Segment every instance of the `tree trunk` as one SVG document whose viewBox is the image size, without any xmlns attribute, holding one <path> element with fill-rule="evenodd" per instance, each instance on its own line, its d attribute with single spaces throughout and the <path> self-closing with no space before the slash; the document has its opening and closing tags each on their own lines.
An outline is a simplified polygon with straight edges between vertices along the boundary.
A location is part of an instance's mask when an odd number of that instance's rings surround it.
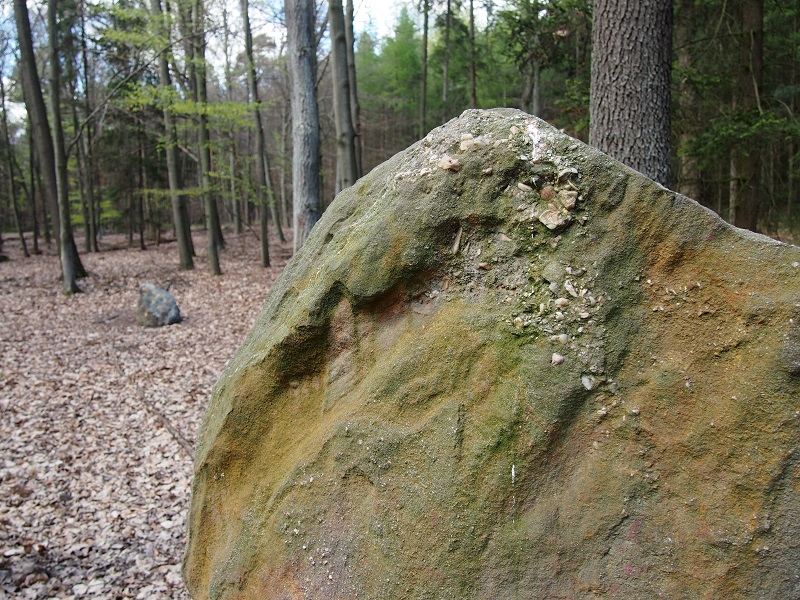
<svg viewBox="0 0 800 600">
<path fill-rule="evenodd" d="M 294 233 L 293 248 L 295 253 L 304 244 L 311 230 L 320 217 L 322 211 L 320 189 L 320 134 L 316 87 L 316 48 L 314 32 L 314 0 L 287 0 L 285 7 L 288 42 L 288 64 L 292 82 L 292 95 L 293 165 L 293 223 Z"/>
<path fill-rule="evenodd" d="M 211 181 L 211 159 L 207 107 L 207 90 L 205 52 L 205 17 L 203 5 L 201 0 L 194 0 L 192 8 L 195 86 L 197 91 L 197 101 L 199 110 L 198 137 L 198 152 L 200 160 L 200 180 L 205 211 L 209 267 L 212 274 L 220 276 L 219 251 L 222 241 L 218 238 L 220 227 L 217 209 Z"/>
<path fill-rule="evenodd" d="M 90 246 L 89 251 L 98 253 L 95 205 L 94 174 L 94 157 L 92 147 L 92 120 L 86 123 L 85 135 L 81 136 L 79 144 L 83 144 L 83 152 L 85 159 L 85 183 L 88 205 L 88 226 Z M 90 89 L 91 85 L 85 27 L 85 2 L 81 1 L 80 6 L 81 40 L 81 50 L 83 66 L 85 111 L 88 116 L 92 114 Z"/>
<path fill-rule="evenodd" d="M 64 290 L 68 293 L 76 293 L 80 291 L 76 279 L 85 276 L 73 238 L 69 202 L 68 172 L 63 129 L 61 118 L 60 97 L 60 67 L 58 34 L 56 13 L 58 0 L 48 0 L 49 67 L 49 79 L 52 122 L 54 134 L 53 145 L 54 150 L 59 219 L 60 249 Z"/>
<path fill-rule="evenodd" d="M 742 7 L 741 24 L 742 22 L 741 67 L 738 84 L 735 91 L 735 110 L 740 113 L 762 113 L 760 97 L 763 80 L 763 0 L 744 0 Z M 737 180 L 737 194 L 731 201 L 734 213 L 730 222 L 739 227 L 757 231 L 761 194 L 761 177 L 762 149 L 760 144 L 751 141 L 734 149 L 733 165 Z"/>
<path fill-rule="evenodd" d="M 43 203 L 49 203 L 51 214 L 56 215 L 58 200 L 53 142 L 47 116 L 47 111 L 42 93 L 33 47 L 26 0 L 14 0 L 14 9 L 17 28 L 24 98 L 30 122 L 30 131 L 36 150 L 40 174 L 44 182 L 41 187 Z M 45 234 L 49 239 L 49 228 Z"/>
<path fill-rule="evenodd" d="M 234 227 L 236 234 L 241 234 L 242 230 L 241 207 L 237 193 L 236 180 L 236 151 L 235 138 L 232 142 L 230 157 L 230 179 L 231 191 L 232 207 L 234 219 Z"/>
<path fill-rule="evenodd" d="M 350 102 L 350 86 L 347 61 L 347 47 L 343 9 L 341 0 L 328 0 L 331 45 L 334 117 L 336 133 L 337 161 L 337 172 L 336 193 L 353 185 L 358 177 L 355 147 L 355 139 Z"/>
<path fill-rule="evenodd" d="M 475 34 L 474 11 L 474 0 L 469 0 L 469 61 L 470 93 L 470 107 L 477 110 L 478 106 L 476 84 L 476 69 L 475 46 Z"/>
<path fill-rule="evenodd" d="M 260 112 L 260 100 L 253 57 L 252 38 L 249 16 L 249 0 L 241 0 L 241 7 L 245 36 L 245 48 L 247 60 L 247 77 L 250 100 L 253 104 L 253 115 L 256 139 L 256 155 L 255 159 L 256 179 L 256 201 L 259 207 L 261 255 L 261 267 L 270 267 L 268 236 L 268 212 L 267 207 L 269 191 L 268 178 L 269 174 L 263 159 L 266 152 L 264 135 Z M 279 228 L 280 223 L 276 223 Z"/>
<path fill-rule="evenodd" d="M 428 50 L 429 18 L 430 9 L 429 0 L 423 0 L 423 31 L 422 46 L 421 83 L 420 113 L 419 120 L 419 138 L 422 139 L 427 134 L 426 125 L 427 93 Z"/>
<path fill-rule="evenodd" d="M 37 209 L 36 179 L 34 153 L 34 147 L 33 143 L 29 143 L 29 164 L 30 186 L 30 199 L 31 215 L 33 223 L 33 254 L 37 255 L 41 253 L 39 246 L 39 212 Z M 29 127 L 28 132 L 29 141 L 31 138 Z"/>
<path fill-rule="evenodd" d="M 446 122 L 449 117 L 449 66 L 451 49 L 450 46 L 451 28 L 452 12 L 451 0 L 446 0 L 445 30 L 445 43 L 443 61 L 443 82 L 442 95 L 443 107 L 442 122 Z"/>
<path fill-rule="evenodd" d="M 2 112 L 2 120 L 6 159 L 6 163 L 8 170 L 8 176 L 9 194 L 11 201 L 15 224 L 19 237 L 23 253 L 25 257 L 30 257 L 21 224 L 18 203 L 17 190 L 14 172 L 14 162 L 12 156 L 12 148 L 8 125 L 6 106 L 6 97 L 4 81 L 4 73 L 0 71 L 0 109 Z"/>
<path fill-rule="evenodd" d="M 590 105 L 590 144 L 667 187 L 670 183 L 670 84 L 671 60 L 672 0 L 595 0 L 592 34 L 591 94 Z"/>
<path fill-rule="evenodd" d="M 347 56 L 347 63 L 350 97 L 351 120 L 354 131 L 354 138 L 356 166 L 356 179 L 360 178 L 363 174 L 363 142 L 361 134 L 360 109 L 360 104 L 358 98 L 355 57 L 354 20 L 354 11 L 353 0 L 346 0 L 345 5 L 345 32 Z"/>
<path fill-rule="evenodd" d="M 695 0 L 679 0 L 677 7 L 678 13 L 675 19 L 675 30 L 677 62 L 681 78 L 678 84 L 679 95 L 678 102 L 683 128 L 679 137 L 679 161 L 680 169 L 677 185 L 677 189 L 685 195 L 700 202 L 702 194 L 701 178 L 697 158 L 689 152 L 689 146 L 695 137 L 693 114 L 696 110 L 697 99 L 694 86 L 690 82 L 689 74 L 693 68 L 693 56 L 691 50 L 696 25 L 695 14 Z"/>
<path fill-rule="evenodd" d="M 182 196 L 177 154 L 177 137 L 175 125 L 170 105 L 169 93 L 172 89 L 172 85 L 167 56 L 162 52 L 159 56 L 159 82 L 161 89 L 165 94 L 163 113 L 165 129 L 165 150 L 172 210 L 176 236 L 179 252 L 179 269 L 184 270 L 190 270 L 194 268 L 190 226 L 188 219 L 188 210 L 185 197 Z M 167 40 L 169 35 L 169 25 L 167 15 L 162 13 L 161 0 L 151 0 L 151 13 L 154 19 L 156 27 Z"/>
</svg>

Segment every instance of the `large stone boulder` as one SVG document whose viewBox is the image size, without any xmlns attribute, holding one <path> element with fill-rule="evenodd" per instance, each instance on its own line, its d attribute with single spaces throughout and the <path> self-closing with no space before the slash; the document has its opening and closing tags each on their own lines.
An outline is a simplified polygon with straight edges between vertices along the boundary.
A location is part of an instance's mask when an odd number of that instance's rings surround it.
<svg viewBox="0 0 800 600">
<path fill-rule="evenodd" d="M 150 282 L 140 284 L 137 307 L 137 324 L 147 327 L 158 327 L 178 323 L 182 320 L 177 302 L 170 292 Z"/>
<path fill-rule="evenodd" d="M 800 249 L 733 228 L 703 208 L 520 111 L 467 111 L 380 167 L 339 195 L 270 292 L 260 317 L 217 384 L 199 436 L 184 571 L 193 598 L 301 599 L 654 598 L 800 598 Z"/>
</svg>

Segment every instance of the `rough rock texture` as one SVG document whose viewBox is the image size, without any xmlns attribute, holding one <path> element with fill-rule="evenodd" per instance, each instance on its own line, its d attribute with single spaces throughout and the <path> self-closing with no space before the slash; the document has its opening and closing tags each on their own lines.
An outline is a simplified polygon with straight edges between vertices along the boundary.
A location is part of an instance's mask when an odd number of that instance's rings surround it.
<svg viewBox="0 0 800 600">
<path fill-rule="evenodd" d="M 274 286 L 256 324 L 215 388 L 198 444 L 184 573 L 194 598 L 330 598 L 765 597 L 800 597 L 800 368 L 800 249 L 730 227 L 706 210 L 521 112 L 470 110 L 383 165 L 339 196 Z"/>
<path fill-rule="evenodd" d="M 137 309 L 137 324 L 147 327 L 158 327 L 178 323 L 182 320 L 176 300 L 168 291 L 151 283 L 147 282 L 140 285 Z"/>
</svg>

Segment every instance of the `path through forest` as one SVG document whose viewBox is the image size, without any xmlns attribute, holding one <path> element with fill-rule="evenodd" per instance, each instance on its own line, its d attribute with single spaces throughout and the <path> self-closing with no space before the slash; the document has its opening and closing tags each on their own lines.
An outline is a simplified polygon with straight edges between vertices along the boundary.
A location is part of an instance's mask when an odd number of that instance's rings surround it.
<svg viewBox="0 0 800 600">
<path fill-rule="evenodd" d="M 23 259 L 8 239 L 3 250 L 15 260 L 0 265 L 0 598 L 187 598 L 180 573 L 193 462 L 178 438 L 193 442 L 213 385 L 255 319 L 272 282 L 288 259 L 291 245 L 271 246 L 273 269 L 259 267 L 258 241 L 248 232 L 239 237 L 227 234 L 228 249 L 221 254 L 222 277 L 210 276 L 204 259 L 205 239 L 194 239 L 200 253 L 195 271 L 178 273 L 176 245 L 166 244 L 143 251 L 128 248 L 81 256 L 91 276 L 80 283 L 85 292 L 69 298 L 61 292 L 57 259 L 51 255 Z M 147 330 L 135 324 L 138 285 L 145 280 L 170 287 L 185 318 L 183 324 Z M 106 238 L 103 245 L 124 244 L 124 238 Z"/>
</svg>

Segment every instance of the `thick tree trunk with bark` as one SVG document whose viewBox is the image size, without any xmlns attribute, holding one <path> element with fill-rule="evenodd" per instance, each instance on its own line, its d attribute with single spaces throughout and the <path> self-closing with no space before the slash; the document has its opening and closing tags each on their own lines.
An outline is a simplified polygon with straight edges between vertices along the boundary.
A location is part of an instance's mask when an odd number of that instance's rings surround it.
<svg viewBox="0 0 800 600">
<path fill-rule="evenodd" d="M 595 0 L 592 36 L 591 92 L 590 111 L 590 143 L 607 154 L 666 186 L 670 184 L 670 85 L 671 63 L 672 0 Z"/>
<path fill-rule="evenodd" d="M 285 7 L 288 43 L 288 62 L 292 83 L 291 104 L 292 108 L 293 150 L 293 215 L 294 237 L 293 247 L 295 252 L 303 245 L 315 223 L 319 220 L 322 212 L 320 190 L 320 137 L 316 87 L 316 49 L 314 33 L 314 0 L 287 0 Z"/>
<path fill-rule="evenodd" d="M 331 43 L 334 117 L 336 134 L 337 160 L 337 192 L 353 185 L 358 177 L 358 172 L 355 145 L 355 134 L 352 120 L 350 86 L 347 58 L 347 44 L 343 11 L 343 6 L 341 0 L 328 0 Z"/>
<path fill-rule="evenodd" d="M 190 270 L 194 269 L 192 245 L 185 198 L 181 194 L 181 184 L 177 153 L 177 135 L 168 95 L 172 88 L 172 84 L 167 55 L 161 52 L 158 63 L 159 73 L 159 84 L 165 96 L 164 101 L 163 115 L 165 128 L 165 150 L 170 194 L 175 231 L 179 252 L 179 266 L 181 270 Z M 163 14 L 160 0 L 151 0 L 150 9 L 156 26 L 167 40 L 169 35 L 169 29 L 166 15 Z"/>
</svg>

